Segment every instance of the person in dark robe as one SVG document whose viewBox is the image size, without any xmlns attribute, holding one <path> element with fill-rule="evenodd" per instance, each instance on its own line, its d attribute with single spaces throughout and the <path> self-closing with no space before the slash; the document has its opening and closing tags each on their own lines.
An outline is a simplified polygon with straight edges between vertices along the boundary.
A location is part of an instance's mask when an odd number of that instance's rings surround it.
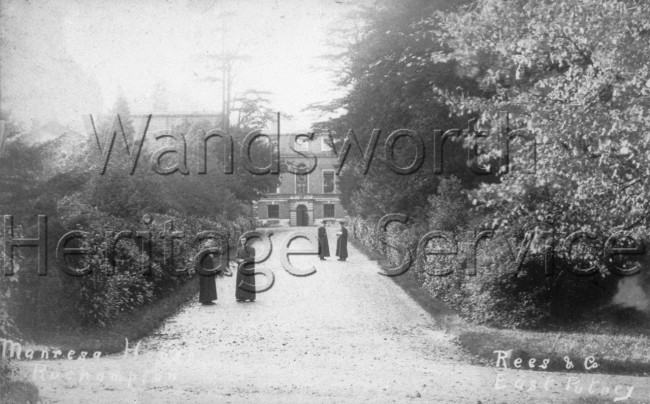
<svg viewBox="0 0 650 404">
<path fill-rule="evenodd" d="M 206 276 L 199 274 L 199 301 L 205 305 L 211 305 L 215 304 L 212 300 L 217 300 L 216 279 L 218 277 L 231 276 L 232 274 L 228 269 L 219 271 L 215 274 Z M 213 254 L 209 254 L 204 257 L 201 263 L 204 269 L 209 270 L 215 267 L 215 258 Z"/>
<path fill-rule="evenodd" d="M 336 255 L 340 261 L 344 261 L 348 258 L 347 243 L 348 232 L 345 226 L 345 222 L 341 221 L 341 231 L 337 235 L 337 244 Z"/>
<path fill-rule="evenodd" d="M 255 288 L 255 278 L 254 274 L 255 268 L 255 256 L 256 252 L 254 248 L 246 245 L 246 238 L 240 238 L 240 246 L 237 251 L 237 255 L 238 267 L 236 281 L 236 298 L 237 302 L 242 302 L 247 301 L 254 302 L 255 300 L 256 294 L 254 290 L 249 290 Z M 242 286 L 242 283 L 246 283 L 246 286 Z"/>
<path fill-rule="evenodd" d="M 208 276 L 199 274 L 199 301 L 204 305 L 212 305 L 216 304 L 212 301 L 217 299 L 216 282 L 217 274 Z M 203 259 L 203 260 L 201 265 L 208 266 L 207 269 L 212 268 L 214 264 L 211 253 Z"/>
<path fill-rule="evenodd" d="M 318 229 L 318 236 L 319 254 L 320 260 L 325 260 L 325 257 L 330 257 L 329 247 L 326 229 L 323 223 Z"/>
</svg>

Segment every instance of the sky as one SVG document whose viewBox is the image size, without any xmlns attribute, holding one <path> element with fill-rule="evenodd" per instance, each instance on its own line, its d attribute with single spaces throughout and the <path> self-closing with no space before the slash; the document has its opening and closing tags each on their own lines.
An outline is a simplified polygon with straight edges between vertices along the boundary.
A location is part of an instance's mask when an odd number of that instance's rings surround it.
<svg viewBox="0 0 650 404">
<path fill-rule="evenodd" d="M 188 113 L 193 112 L 216 113 L 221 111 L 221 83 L 204 80 L 209 76 L 219 76 L 220 72 L 205 56 L 227 50 L 248 58 L 235 66 L 233 96 L 250 89 L 270 92 L 271 108 L 293 117 L 282 121 L 283 132 L 309 129 L 312 123 L 324 118 L 314 112 L 302 110 L 310 104 L 329 101 L 344 94 L 336 85 L 331 62 L 321 56 L 336 51 L 331 44 L 332 30 L 353 24 L 346 16 L 355 6 L 346 0 L 251 0 L 105 1 L 81 0 L 49 1 L 3 0 L 0 11 L 0 29 L 2 33 L 0 64 L 0 96 L 4 108 L 10 109 L 16 118 L 34 125 L 54 120 L 73 126 L 79 124 L 81 115 L 107 113 L 120 93 L 126 97 L 133 113 L 154 113 L 154 90 L 163 87 L 169 112 Z"/>
</svg>

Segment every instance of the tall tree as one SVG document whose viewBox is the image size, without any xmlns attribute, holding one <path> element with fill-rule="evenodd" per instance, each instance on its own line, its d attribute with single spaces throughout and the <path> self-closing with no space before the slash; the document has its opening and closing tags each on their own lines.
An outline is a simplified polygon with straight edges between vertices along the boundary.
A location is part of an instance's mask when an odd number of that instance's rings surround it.
<svg viewBox="0 0 650 404">
<path fill-rule="evenodd" d="M 239 104 L 232 110 L 237 112 L 237 129 L 248 129 L 263 128 L 275 120 L 275 116 L 274 112 L 270 107 L 270 100 L 266 97 L 271 93 L 264 91 L 251 90 L 246 91 L 243 95 L 237 97 L 233 100 L 234 104 Z"/>
<path fill-rule="evenodd" d="M 449 13 L 430 20 L 442 22 L 440 34 L 455 50 L 446 59 L 456 61 L 458 74 L 476 80 L 485 91 L 482 95 L 458 94 L 439 87 L 450 109 L 457 114 L 479 111 L 491 136 L 486 140 L 491 157 L 498 157 L 501 149 L 497 123 L 501 111 L 509 112 L 511 129 L 524 128 L 535 136 L 537 143 L 537 161 L 535 175 L 516 168 L 503 175 L 500 183 L 482 187 L 474 196 L 476 203 L 492 208 L 495 216 L 504 222 L 515 222 L 552 230 L 560 237 L 577 230 L 589 230 L 603 237 L 618 229 L 646 229 L 650 222 L 650 71 L 650 3 L 633 0 L 562 0 L 551 2 L 527 0 L 480 0 L 462 13 Z M 531 160 L 519 164 L 531 167 Z"/>
<path fill-rule="evenodd" d="M 471 80 L 465 80 L 457 76 L 454 61 L 441 61 L 432 56 L 450 51 L 434 29 L 437 23 L 429 18 L 435 11 L 444 10 L 453 5 L 452 1 L 434 1 L 410 0 L 405 3 L 391 0 L 383 0 L 372 8 L 362 9 L 352 17 L 363 23 L 342 34 L 344 39 L 355 38 L 338 57 L 342 77 L 338 83 L 349 91 L 339 102 L 320 107 L 327 110 L 342 108 L 347 112 L 339 118 L 318 124 L 317 128 L 323 132 L 334 131 L 339 145 L 349 129 L 353 129 L 365 148 L 373 129 L 383 130 L 370 171 L 365 175 L 360 157 L 355 151 L 349 156 L 340 179 L 343 204 L 349 213 L 364 216 L 376 216 L 394 212 L 417 214 L 427 203 L 428 196 L 436 190 L 441 175 L 434 174 L 431 156 L 433 129 L 466 129 L 470 115 L 451 117 L 442 97 L 430 90 L 435 85 L 451 89 L 461 86 L 476 91 Z M 400 175 L 390 170 L 385 161 L 382 146 L 389 133 L 398 129 L 411 129 L 426 139 L 427 154 L 421 169 L 410 175 Z M 445 174 L 456 173 L 469 186 L 474 179 L 465 166 L 465 155 L 461 144 L 446 144 L 447 163 L 444 170 Z M 414 145 L 405 140 L 396 143 L 394 157 L 403 166 L 408 166 L 415 156 Z"/>
</svg>

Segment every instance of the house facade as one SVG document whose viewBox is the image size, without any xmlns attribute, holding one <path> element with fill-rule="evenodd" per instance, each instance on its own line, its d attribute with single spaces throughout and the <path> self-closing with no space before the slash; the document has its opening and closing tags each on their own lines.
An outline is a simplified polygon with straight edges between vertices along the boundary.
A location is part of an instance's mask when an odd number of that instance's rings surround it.
<svg viewBox="0 0 650 404">
<path fill-rule="evenodd" d="M 343 218 L 345 214 L 341 205 L 336 173 L 338 160 L 328 141 L 328 137 L 314 135 L 311 140 L 304 137 L 298 137 L 294 134 L 280 134 L 278 147 L 281 166 L 290 168 L 280 173 L 280 185 L 275 192 L 264 195 L 253 207 L 257 218 L 263 225 L 272 226 L 307 226 L 332 223 Z M 308 171 L 313 165 L 314 169 L 305 174 L 297 174 L 303 170 Z"/>
</svg>

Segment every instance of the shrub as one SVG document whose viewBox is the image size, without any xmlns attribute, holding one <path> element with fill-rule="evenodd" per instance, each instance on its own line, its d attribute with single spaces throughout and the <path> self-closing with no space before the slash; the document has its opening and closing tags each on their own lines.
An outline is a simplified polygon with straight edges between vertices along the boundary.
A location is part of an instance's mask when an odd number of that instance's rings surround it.
<svg viewBox="0 0 650 404">
<path fill-rule="evenodd" d="M 235 247 L 240 234 L 253 228 L 253 223 L 250 219 L 239 217 L 235 221 L 215 220 L 207 218 L 200 218 L 175 212 L 167 214 L 150 215 L 152 221 L 147 224 L 131 219 L 119 218 L 84 205 L 76 195 L 61 199 L 59 205 L 62 219 L 69 228 L 76 228 L 88 232 L 85 242 L 93 251 L 83 261 L 71 264 L 80 267 L 90 265 L 92 273 L 73 280 L 76 284 L 75 289 L 79 316 L 87 323 L 102 326 L 106 325 L 122 314 L 154 300 L 176 289 L 195 275 L 193 260 L 200 248 L 193 238 L 200 232 L 206 230 L 214 230 L 226 235 L 227 240 L 219 240 L 216 244 L 222 251 Z M 147 252 L 149 246 L 141 239 L 131 240 L 126 238 L 115 244 L 113 263 L 109 263 L 106 257 L 107 229 L 116 233 L 123 230 L 140 231 L 148 231 L 152 233 L 151 254 Z M 174 242 L 174 261 L 164 259 L 164 244 L 158 236 L 162 231 L 169 231 L 168 222 L 172 222 L 174 231 L 182 231 L 186 237 Z M 145 259 L 151 262 L 151 276 L 143 275 L 140 262 L 143 255 Z"/>
<path fill-rule="evenodd" d="M 402 249 L 407 248 L 411 250 L 414 261 L 410 269 L 432 295 L 442 300 L 468 320 L 478 323 L 509 328 L 530 328 L 580 315 L 608 302 L 613 293 L 616 280 L 604 274 L 595 278 L 581 278 L 568 273 L 565 268 L 573 263 L 564 262 L 562 256 L 555 256 L 555 273 L 551 276 L 546 276 L 543 256 L 529 253 L 519 270 L 514 265 L 517 248 L 524 242 L 526 235 L 524 226 L 511 226 L 493 238 L 484 239 L 478 246 L 476 253 L 477 276 L 470 276 L 469 271 L 474 264 L 467 261 L 466 247 L 460 240 L 472 236 L 474 229 L 494 229 L 495 222 L 481 227 L 481 218 L 472 216 L 466 206 L 467 200 L 459 181 L 453 178 L 442 179 L 437 194 L 430 196 L 426 221 L 412 222 L 406 226 L 390 225 L 384 237 L 387 242 Z M 396 250 L 382 244 L 376 228 L 377 218 L 365 219 L 354 217 L 348 219 L 351 228 L 350 235 L 373 251 L 385 256 L 388 262 L 394 265 L 402 259 L 402 255 Z M 459 248 L 458 254 L 432 255 L 422 256 L 423 251 L 416 251 L 420 237 L 432 230 L 449 231 L 456 235 Z M 432 239 L 425 248 L 428 252 L 445 247 L 441 239 Z"/>
</svg>

